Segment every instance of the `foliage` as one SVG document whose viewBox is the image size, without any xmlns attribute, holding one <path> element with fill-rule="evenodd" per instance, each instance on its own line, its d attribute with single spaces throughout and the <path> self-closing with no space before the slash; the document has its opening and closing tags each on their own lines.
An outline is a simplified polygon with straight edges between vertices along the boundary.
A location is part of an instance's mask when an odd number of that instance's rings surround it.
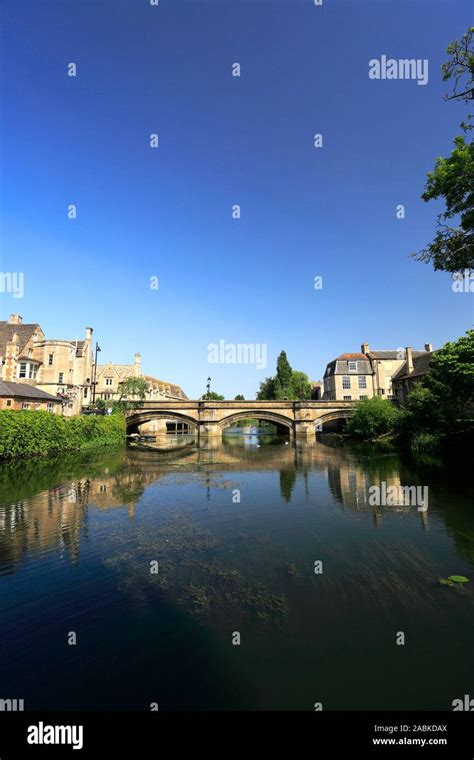
<svg viewBox="0 0 474 760">
<path fill-rule="evenodd" d="M 148 382 L 142 377 L 128 377 L 125 381 L 120 384 L 120 394 L 119 399 L 112 402 L 111 406 L 114 411 L 119 411 L 123 412 L 140 407 L 145 399 L 148 389 Z"/>
<path fill-rule="evenodd" d="M 273 377 L 268 377 L 260 383 L 260 387 L 256 397 L 258 401 L 259 400 L 270 400 L 275 399 L 275 381 Z"/>
<path fill-rule="evenodd" d="M 368 440 L 373 440 L 380 436 L 389 433 L 394 432 L 398 429 L 403 413 L 392 403 L 388 400 L 382 399 L 379 395 L 372 398 L 363 400 L 357 402 L 351 417 L 347 424 L 346 430 L 350 434 Z"/>
<path fill-rule="evenodd" d="M 431 391 L 434 402 L 441 410 L 442 423 L 447 427 L 452 427 L 458 418 L 465 416 L 467 402 L 474 400 L 474 330 L 470 329 L 466 334 L 454 342 L 448 342 L 439 350 L 434 353 L 430 364 L 430 368 L 425 380 L 425 386 Z"/>
<path fill-rule="evenodd" d="M 126 429 L 123 415 L 96 416 L 92 415 L 67 418 L 44 411 L 24 411 L 2 410 L 0 414 L 0 459 L 81 449 L 94 446 L 118 444 L 124 442 Z"/>
<path fill-rule="evenodd" d="M 298 371 L 294 371 L 289 363 L 285 351 L 281 351 L 277 361 L 277 371 L 275 377 L 268 377 L 260 383 L 260 387 L 257 396 L 257 400 L 280 400 L 287 399 L 292 400 L 307 399 L 311 399 L 311 386 L 308 378 L 305 373 Z"/>
<path fill-rule="evenodd" d="M 237 394 L 239 395 L 235 396 L 234 400 L 239 401 L 244 401 L 245 399 L 245 397 L 241 394 Z"/>
<path fill-rule="evenodd" d="M 201 398 L 201 400 L 212 400 L 219 401 L 226 400 L 224 396 L 212 391 L 204 394 Z"/>
<path fill-rule="evenodd" d="M 448 158 L 438 157 L 434 170 L 428 173 L 427 181 L 422 198 L 425 202 L 440 198 L 444 198 L 446 210 L 438 215 L 437 220 L 438 229 L 432 242 L 417 254 L 413 254 L 419 261 L 432 262 L 435 270 L 441 270 L 457 273 L 474 268 L 474 144 L 466 142 L 464 136 L 456 136 L 454 149 Z M 467 102 L 473 99 L 474 91 L 474 53 L 472 48 L 473 27 L 458 41 L 451 42 L 447 49 L 450 59 L 442 67 L 444 81 L 454 78 L 455 82 L 452 96 L 446 96 L 447 100 L 458 98 Z M 467 74 L 468 80 L 462 92 L 457 91 L 458 84 Z M 448 221 L 459 216 L 459 224 L 451 227 Z M 473 127 L 463 122 L 460 127 L 466 132 Z"/>
</svg>

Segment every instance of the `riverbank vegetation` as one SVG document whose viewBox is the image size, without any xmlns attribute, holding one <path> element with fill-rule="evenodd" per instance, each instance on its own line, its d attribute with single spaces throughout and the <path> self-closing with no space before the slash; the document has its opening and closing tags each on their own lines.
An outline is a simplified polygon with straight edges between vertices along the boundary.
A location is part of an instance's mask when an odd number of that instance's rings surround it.
<svg viewBox="0 0 474 760">
<path fill-rule="evenodd" d="M 0 414 L 0 459 L 63 452 L 124 443 L 126 434 L 125 417 L 119 413 L 103 416 L 90 415 L 67 418 L 44 411 L 24 411 L 2 410 Z"/>
</svg>

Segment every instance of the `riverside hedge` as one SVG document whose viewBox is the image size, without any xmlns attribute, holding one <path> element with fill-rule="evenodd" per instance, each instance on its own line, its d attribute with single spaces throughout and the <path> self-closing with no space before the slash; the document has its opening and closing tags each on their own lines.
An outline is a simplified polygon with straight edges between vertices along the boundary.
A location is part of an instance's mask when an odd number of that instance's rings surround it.
<svg viewBox="0 0 474 760">
<path fill-rule="evenodd" d="M 107 416 L 99 416 L 91 415 L 66 418 L 46 411 L 26 411 L 0 410 L 0 459 L 84 449 L 97 446 L 116 445 L 125 442 L 126 430 L 124 415 L 118 413 Z"/>
</svg>

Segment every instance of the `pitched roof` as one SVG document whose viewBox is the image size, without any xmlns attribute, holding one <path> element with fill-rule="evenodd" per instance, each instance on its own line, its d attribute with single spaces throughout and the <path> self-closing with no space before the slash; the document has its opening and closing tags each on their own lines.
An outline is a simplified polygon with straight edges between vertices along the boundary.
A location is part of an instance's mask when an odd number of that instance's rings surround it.
<svg viewBox="0 0 474 760">
<path fill-rule="evenodd" d="M 7 382 L 0 380 L 0 397 L 14 397 L 35 399 L 39 401 L 52 401 L 60 404 L 60 400 L 57 397 L 45 392 L 34 386 L 29 385 L 25 383 Z"/>
<path fill-rule="evenodd" d="M 0 321 L 0 356 L 5 357 L 7 343 L 10 342 L 14 333 L 18 333 L 19 341 L 18 346 L 21 351 L 32 336 L 34 332 L 39 326 L 37 323 L 25 324 L 21 323 L 17 324 L 13 324 L 6 321 Z"/>
<path fill-rule="evenodd" d="M 144 379 L 152 383 L 153 386 L 159 385 L 169 387 L 171 392 L 179 390 L 181 398 L 187 399 L 188 398 L 180 386 L 148 375 L 144 375 Z"/>
<path fill-rule="evenodd" d="M 392 350 L 370 351 L 368 354 L 369 357 L 380 360 L 400 360 L 404 358 L 404 355 L 400 357 L 400 349 L 396 350 Z M 413 356 L 418 356 L 427 353 L 426 351 L 413 351 Z"/>
<path fill-rule="evenodd" d="M 414 352 L 413 359 L 413 371 L 409 373 L 407 371 L 407 365 L 406 360 L 393 377 L 393 381 L 401 380 L 406 378 L 419 377 L 425 375 L 429 369 L 432 356 L 436 352 L 428 352 L 424 351 L 422 352 Z"/>
<path fill-rule="evenodd" d="M 328 363 L 324 376 L 325 377 L 333 375 L 369 375 L 373 374 L 373 369 L 370 361 L 369 361 L 365 355 L 347 354 L 342 356 L 361 357 L 359 358 L 343 359 L 339 358 Z M 357 361 L 357 370 L 349 370 L 348 363 L 353 360 Z"/>
<path fill-rule="evenodd" d="M 359 352 L 355 352 L 357 353 L 346 353 L 342 354 L 335 359 L 337 360 L 367 360 L 367 359 L 366 355 Z"/>
</svg>

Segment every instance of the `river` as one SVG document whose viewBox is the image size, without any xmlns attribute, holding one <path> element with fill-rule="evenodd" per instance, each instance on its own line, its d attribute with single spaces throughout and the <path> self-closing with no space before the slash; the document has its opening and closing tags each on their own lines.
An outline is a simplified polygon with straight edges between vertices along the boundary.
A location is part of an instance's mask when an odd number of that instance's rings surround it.
<svg viewBox="0 0 474 760">
<path fill-rule="evenodd" d="M 191 437 L 167 436 L 164 446 L 134 447 L 0 464 L 0 591 L 1 619 L 0 697 L 25 699 L 25 709 L 148 709 L 155 703 L 162 710 L 205 709 L 323 710 L 449 710 L 453 700 L 473 690 L 474 520 L 471 480 L 463 469 L 418 467 L 396 454 L 318 442 L 302 443 L 256 430 L 230 433 L 218 444 L 197 445 Z M 368 488 L 378 484 L 427 486 L 430 506 L 369 506 Z M 472 582 L 445 587 L 438 580 L 453 574 L 466 575 Z"/>
</svg>

